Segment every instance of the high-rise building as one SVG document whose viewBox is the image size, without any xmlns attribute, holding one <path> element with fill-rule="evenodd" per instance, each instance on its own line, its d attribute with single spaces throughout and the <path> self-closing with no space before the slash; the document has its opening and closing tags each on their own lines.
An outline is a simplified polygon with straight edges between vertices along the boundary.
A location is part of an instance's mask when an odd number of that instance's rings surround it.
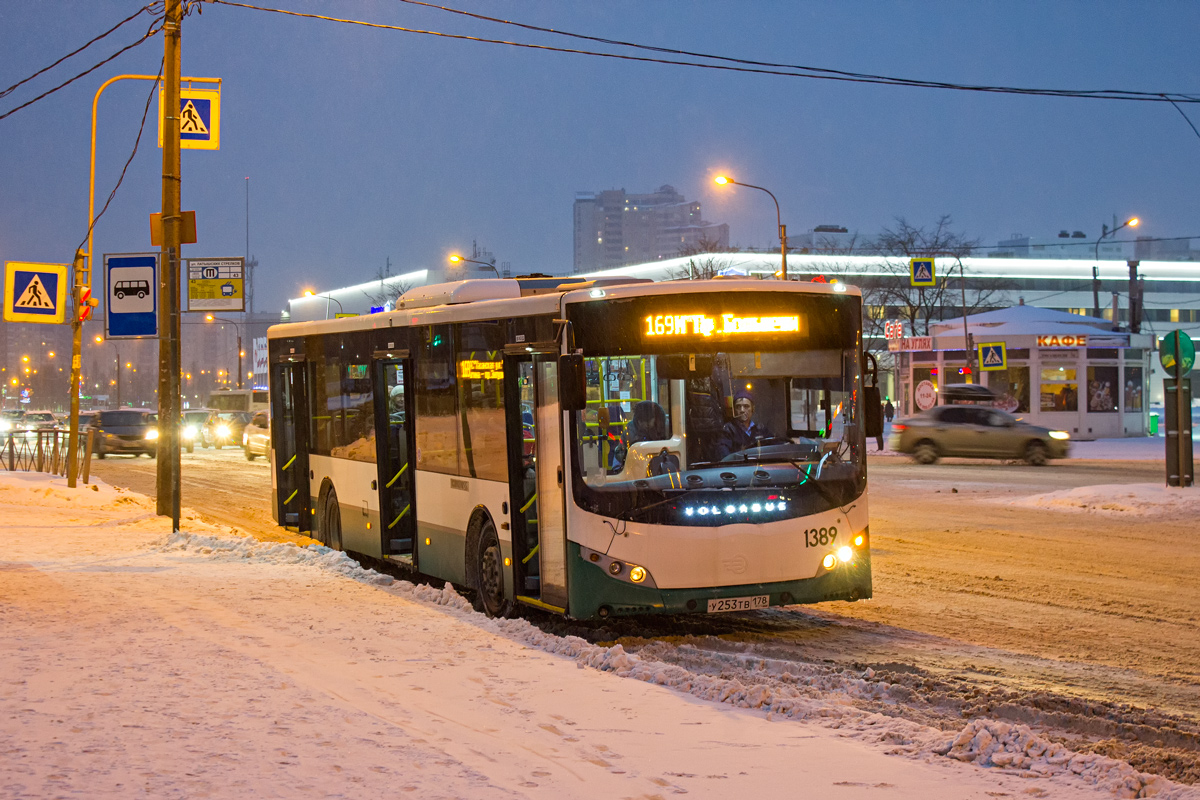
<svg viewBox="0 0 1200 800">
<path fill-rule="evenodd" d="M 663 185 L 656 192 L 648 194 L 627 194 L 624 189 L 577 194 L 574 204 L 574 269 L 576 273 L 676 257 L 685 249 L 701 247 L 703 242 L 716 249 L 728 249 L 729 233 L 727 224 L 712 224 L 702 219 L 700 202 L 689 202 L 670 185 Z"/>
</svg>

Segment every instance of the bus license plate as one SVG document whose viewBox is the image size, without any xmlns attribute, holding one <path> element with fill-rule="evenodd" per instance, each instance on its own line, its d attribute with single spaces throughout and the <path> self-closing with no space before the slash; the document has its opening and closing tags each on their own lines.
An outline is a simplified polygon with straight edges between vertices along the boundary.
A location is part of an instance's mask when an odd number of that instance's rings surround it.
<svg viewBox="0 0 1200 800">
<path fill-rule="evenodd" d="M 709 599 L 707 603 L 707 612 L 712 613 L 744 611 L 767 608 L 769 607 L 769 595 L 759 595 L 761 596 Z"/>
</svg>

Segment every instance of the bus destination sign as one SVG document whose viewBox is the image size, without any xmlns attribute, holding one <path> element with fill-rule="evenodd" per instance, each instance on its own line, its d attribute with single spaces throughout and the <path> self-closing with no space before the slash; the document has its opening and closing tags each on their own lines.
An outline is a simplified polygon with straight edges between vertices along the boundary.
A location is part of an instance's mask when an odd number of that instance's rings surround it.
<svg viewBox="0 0 1200 800">
<path fill-rule="evenodd" d="M 701 314 L 655 314 L 646 316 L 644 333 L 646 337 L 721 336 L 733 336 L 745 334 L 784 333 L 801 333 L 801 315 L 778 316 L 744 317 L 733 314 L 723 314 L 716 316 Z"/>
</svg>

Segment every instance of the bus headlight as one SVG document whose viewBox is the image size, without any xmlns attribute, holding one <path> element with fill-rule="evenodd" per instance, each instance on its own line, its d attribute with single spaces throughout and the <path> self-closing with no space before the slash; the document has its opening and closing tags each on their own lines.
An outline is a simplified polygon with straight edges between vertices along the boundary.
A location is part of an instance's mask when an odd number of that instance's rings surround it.
<svg viewBox="0 0 1200 800">
<path fill-rule="evenodd" d="M 822 562 L 822 566 L 827 570 L 831 569 L 835 566 L 836 562 L 836 558 L 833 553 L 829 553 L 824 556 Z"/>
<path fill-rule="evenodd" d="M 837 559 L 844 563 L 848 563 L 853 559 L 854 555 L 852 548 L 844 545 L 836 550 Z"/>
<path fill-rule="evenodd" d="M 646 570 L 640 566 L 634 566 L 630 568 L 629 575 L 630 580 L 635 583 L 640 583 L 644 581 L 646 577 Z"/>
<path fill-rule="evenodd" d="M 865 539 L 864 534 L 859 534 L 853 539 L 854 546 L 859 547 L 863 546 Z"/>
<path fill-rule="evenodd" d="M 1069 433 L 1065 431 L 1050 431 L 1049 434 L 1050 437 L 1057 440 L 1068 440 L 1070 437 Z"/>
<path fill-rule="evenodd" d="M 159 433 L 157 429 L 151 429 L 146 432 L 145 437 L 146 440 L 155 440 L 159 437 Z"/>
</svg>

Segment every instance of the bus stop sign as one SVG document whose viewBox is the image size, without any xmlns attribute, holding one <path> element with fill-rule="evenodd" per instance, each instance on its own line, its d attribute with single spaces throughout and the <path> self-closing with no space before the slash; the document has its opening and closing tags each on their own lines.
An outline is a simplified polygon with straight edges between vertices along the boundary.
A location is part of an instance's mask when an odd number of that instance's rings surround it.
<svg viewBox="0 0 1200 800">
<path fill-rule="evenodd" d="M 1164 370 L 1170 375 L 1174 376 L 1177 360 L 1181 369 L 1180 376 L 1187 375 L 1191 370 L 1195 361 L 1195 346 L 1191 338 L 1182 331 L 1173 331 L 1164 336 L 1159 347 L 1160 362 Z"/>
</svg>

